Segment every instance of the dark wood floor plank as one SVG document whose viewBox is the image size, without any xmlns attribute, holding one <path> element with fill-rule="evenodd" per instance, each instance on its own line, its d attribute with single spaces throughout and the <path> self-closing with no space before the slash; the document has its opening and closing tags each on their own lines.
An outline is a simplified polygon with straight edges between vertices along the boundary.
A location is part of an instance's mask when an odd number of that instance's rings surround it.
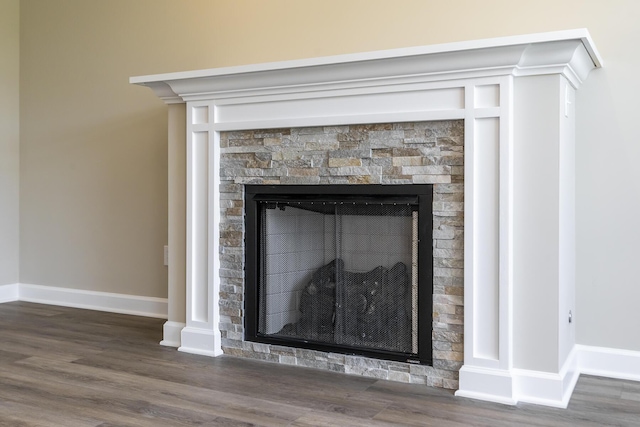
<svg viewBox="0 0 640 427">
<path fill-rule="evenodd" d="M 523 404 L 508 406 L 454 397 L 450 391 L 413 384 L 404 384 L 310 369 L 228 357 L 211 358 L 183 353 L 159 345 L 163 320 L 19 302 L 0 304 L 0 427 L 62 426 L 66 427 L 163 426 L 374 426 L 433 426 L 446 427 L 479 426 L 505 427 L 516 426 L 564 427 L 587 426 L 640 426 L 640 383 L 587 376 L 580 377 L 568 410 Z"/>
<path fill-rule="evenodd" d="M 299 418 L 289 425 L 297 427 L 342 427 L 346 426 L 359 427 L 392 427 L 400 425 L 398 424 L 364 418 L 359 418 L 341 414 L 329 413 L 316 411 L 312 411 Z"/>
<path fill-rule="evenodd" d="M 54 381 L 63 377 L 65 383 L 72 387 L 81 387 L 88 388 L 97 393 L 133 398 L 143 396 L 146 401 L 153 401 L 157 405 L 171 407 L 175 406 L 188 410 L 204 412 L 217 417 L 228 418 L 257 425 L 274 426 L 286 425 L 308 411 L 292 405 L 255 399 L 227 392 L 221 392 L 152 378 L 138 377 L 88 366 L 53 361 L 48 359 L 34 357 L 20 361 L 19 365 L 35 371 L 40 379 Z"/>
</svg>

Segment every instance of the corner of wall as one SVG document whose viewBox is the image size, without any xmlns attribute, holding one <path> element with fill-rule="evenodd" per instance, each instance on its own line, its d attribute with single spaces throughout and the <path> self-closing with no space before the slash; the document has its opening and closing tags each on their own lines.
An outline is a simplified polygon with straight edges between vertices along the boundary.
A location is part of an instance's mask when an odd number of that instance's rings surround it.
<svg viewBox="0 0 640 427">
<path fill-rule="evenodd" d="M 0 303 L 4 303 L 8 302 L 17 301 L 19 300 L 19 284 L 17 283 L 12 284 L 0 285 Z"/>
<path fill-rule="evenodd" d="M 14 287 L 19 278 L 19 141 L 20 111 L 19 107 L 20 97 L 20 4 L 19 0 L 0 1 L 0 73 L 0 91 L 3 95 L 0 100 L 0 206 L 3 206 L 0 220 L 0 285 L 7 285 Z"/>
</svg>

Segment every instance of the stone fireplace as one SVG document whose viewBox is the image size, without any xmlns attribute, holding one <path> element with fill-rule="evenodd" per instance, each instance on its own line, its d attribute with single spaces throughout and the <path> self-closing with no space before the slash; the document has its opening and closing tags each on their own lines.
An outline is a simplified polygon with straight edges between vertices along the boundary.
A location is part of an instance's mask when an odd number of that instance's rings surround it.
<svg viewBox="0 0 640 427">
<path fill-rule="evenodd" d="M 227 270 L 221 277 L 221 338 L 223 351 L 227 354 L 391 379 L 457 389 L 458 371 L 462 364 L 463 256 L 464 122 L 460 120 L 388 123 L 222 132 L 220 142 L 220 183 L 222 204 L 221 217 L 220 258 Z M 421 357 L 409 350 L 381 352 L 375 360 L 363 347 L 341 352 L 323 339 L 325 345 L 313 345 L 277 343 L 283 336 L 266 340 L 267 333 L 247 339 L 248 316 L 254 315 L 247 307 L 246 289 L 256 280 L 250 269 L 246 245 L 255 236 L 255 230 L 249 235 L 243 216 L 249 207 L 244 203 L 247 183 L 256 191 L 264 184 L 269 188 L 307 186 L 318 191 L 340 185 L 341 193 L 354 187 L 369 198 L 385 189 L 397 197 L 404 189 L 432 184 L 433 203 L 424 224 L 429 225 L 428 235 L 423 237 L 429 246 L 421 251 L 425 259 L 417 260 L 432 270 L 424 278 L 423 298 L 428 301 L 429 313 L 423 313 L 420 330 L 427 335 L 421 338 L 429 348 L 423 349 Z M 346 261 L 345 270 L 352 269 L 364 273 L 380 267 L 390 270 L 397 261 L 411 267 L 412 256 L 408 250 L 404 257 L 398 247 L 392 261 L 373 259 L 376 254 L 365 254 L 366 261 L 350 258 L 346 254 L 338 257 Z M 301 303 L 295 298 L 286 298 L 288 316 L 298 320 Z M 352 240 L 344 242 L 344 247 L 367 236 L 350 234 Z M 304 282 L 315 271 L 309 271 L 289 286 Z M 336 255 L 328 255 L 316 268 L 332 261 Z M 403 223 L 395 223 L 391 231 L 400 232 Z M 332 320 L 330 314 L 325 323 L 333 325 L 339 318 Z M 283 262 L 283 254 L 274 255 L 276 262 Z M 410 365 L 408 359 L 412 362 L 428 361 L 428 364 Z M 286 325 L 278 323 L 274 328 L 279 330 Z M 302 232 L 298 229 L 296 239 L 300 241 Z M 352 189 L 346 195 L 351 196 L 357 191 Z M 270 345 L 247 342 L 256 340 Z"/>
<path fill-rule="evenodd" d="M 599 57 L 586 29 L 295 61 L 131 78 L 132 83 L 148 86 L 170 106 L 170 222 L 169 321 L 165 324 L 163 344 L 177 346 L 182 351 L 213 356 L 228 354 L 457 389 L 457 395 L 508 403 L 523 401 L 566 407 L 578 374 L 574 352 L 575 332 L 568 315 L 574 312 L 574 140 L 575 92 L 593 68 L 601 66 Z M 244 184 L 317 184 L 323 181 L 356 185 L 434 184 L 433 221 L 433 324 L 419 327 L 432 329 L 433 366 L 376 359 L 248 341 L 244 340 L 244 225 Z M 186 138 L 186 237 L 182 219 L 181 162 Z M 178 248 L 185 237 L 184 253 Z"/>
</svg>

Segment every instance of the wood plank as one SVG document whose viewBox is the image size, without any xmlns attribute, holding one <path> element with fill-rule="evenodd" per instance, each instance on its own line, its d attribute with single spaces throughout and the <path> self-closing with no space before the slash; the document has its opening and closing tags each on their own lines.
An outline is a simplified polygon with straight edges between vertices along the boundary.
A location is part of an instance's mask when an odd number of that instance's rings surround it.
<svg viewBox="0 0 640 427">
<path fill-rule="evenodd" d="M 212 358 L 187 354 L 158 345 L 163 320 L 19 302 L 0 304 L 0 426 L 87 426 L 91 427 L 136 426 L 308 426 L 493 426 L 640 426 L 640 383 L 587 376 L 580 377 L 568 409 L 564 410 L 524 404 L 508 406 L 454 397 L 450 391 L 413 384 L 405 384 L 227 356 Z"/>
</svg>

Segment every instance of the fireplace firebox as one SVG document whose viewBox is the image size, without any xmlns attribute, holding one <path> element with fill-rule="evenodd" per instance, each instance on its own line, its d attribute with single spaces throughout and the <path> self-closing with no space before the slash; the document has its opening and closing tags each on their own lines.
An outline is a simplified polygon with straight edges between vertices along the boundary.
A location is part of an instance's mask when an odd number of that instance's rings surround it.
<svg viewBox="0 0 640 427">
<path fill-rule="evenodd" d="M 433 262 L 432 251 L 432 211 L 433 185 L 285 185 L 279 186 L 245 185 L 246 238 L 245 339 L 250 341 L 423 364 L 431 364 Z"/>
</svg>

